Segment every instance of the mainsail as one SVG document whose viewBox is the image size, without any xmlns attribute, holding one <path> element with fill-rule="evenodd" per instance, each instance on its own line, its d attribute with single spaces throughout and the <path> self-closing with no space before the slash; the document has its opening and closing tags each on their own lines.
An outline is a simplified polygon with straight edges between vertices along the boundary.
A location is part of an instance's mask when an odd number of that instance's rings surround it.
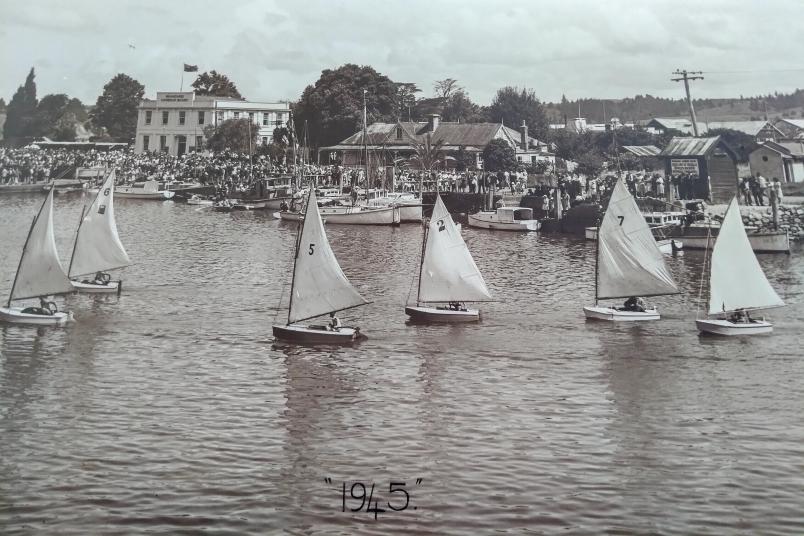
<svg viewBox="0 0 804 536">
<path fill-rule="evenodd" d="M 619 179 L 615 186 L 607 209 L 598 232 L 597 299 L 637 296 L 652 296 L 679 293 L 678 288 L 664 261 L 649 227 L 623 180 Z"/>
<path fill-rule="evenodd" d="M 709 315 L 733 311 L 737 309 L 763 309 L 784 306 L 783 302 L 769 283 L 752 249 L 743 224 L 737 200 L 735 197 L 727 209 L 714 246 L 711 259 Z"/>
<path fill-rule="evenodd" d="M 328 242 L 318 208 L 315 192 L 311 190 L 300 235 L 297 244 L 293 286 L 289 311 L 288 324 L 367 303 L 350 283 L 342 271 Z"/>
<path fill-rule="evenodd" d="M 100 271 L 105 271 L 128 266 L 131 262 L 120 240 L 117 230 L 113 207 L 113 200 L 115 177 L 115 171 L 112 170 L 92 203 L 84 213 L 78 230 L 68 275 L 72 278 Z"/>
<path fill-rule="evenodd" d="M 430 220 L 421 268 L 418 301 L 423 302 L 476 301 L 486 301 L 491 300 L 490 292 L 462 237 L 439 195 Z"/>
<path fill-rule="evenodd" d="M 53 191 L 52 187 L 47 197 L 33 223 L 23 250 L 17 274 L 8 301 L 71 292 L 73 288 L 60 263 L 56 247 L 53 226 Z"/>
</svg>

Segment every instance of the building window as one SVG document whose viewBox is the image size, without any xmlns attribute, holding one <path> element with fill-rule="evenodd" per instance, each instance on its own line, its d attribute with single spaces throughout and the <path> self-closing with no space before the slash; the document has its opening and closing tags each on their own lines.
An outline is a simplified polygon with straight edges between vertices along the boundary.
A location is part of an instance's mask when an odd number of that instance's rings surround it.
<svg viewBox="0 0 804 536">
<path fill-rule="evenodd" d="M 146 111 L 145 114 L 145 123 L 146 125 L 150 125 L 152 121 L 152 111 Z"/>
<path fill-rule="evenodd" d="M 168 151 L 167 140 L 167 136 L 163 135 L 161 136 L 160 137 L 160 151 L 162 152 L 166 152 Z"/>
<path fill-rule="evenodd" d="M 254 113 L 252 112 L 250 112 L 248 113 L 249 119 L 252 123 L 254 120 Z"/>
<path fill-rule="evenodd" d="M 267 146 L 268 144 L 268 138 L 267 136 L 263 136 L 262 139 L 262 144 L 263 146 Z"/>
<path fill-rule="evenodd" d="M 402 128 L 398 126 L 396 129 L 396 139 L 398 140 L 402 140 L 403 138 L 403 130 Z"/>
<path fill-rule="evenodd" d="M 186 117 L 186 112 L 184 111 L 180 111 L 179 114 L 179 125 L 185 125 Z"/>
<path fill-rule="evenodd" d="M 195 146 L 197 151 L 203 148 L 203 136 L 200 136 L 200 135 L 195 137 Z"/>
<path fill-rule="evenodd" d="M 217 115 L 217 122 L 222 122 L 224 117 L 224 115 L 222 111 L 218 111 L 216 115 Z"/>
<path fill-rule="evenodd" d="M 263 113 L 263 120 L 262 122 L 263 126 L 270 126 L 270 117 L 269 113 Z"/>
<path fill-rule="evenodd" d="M 168 125 L 169 113 L 168 111 L 163 111 L 162 114 L 162 125 Z"/>
<path fill-rule="evenodd" d="M 239 119 L 240 112 L 236 112 L 235 111 L 233 115 L 235 120 Z"/>
<path fill-rule="evenodd" d="M 149 137 L 148 135 L 144 135 L 143 138 L 143 151 L 147 152 L 148 150 L 149 152 Z"/>
<path fill-rule="evenodd" d="M 199 125 L 203 125 L 205 122 L 205 112 L 203 111 L 199 111 L 198 114 L 198 123 Z"/>
<path fill-rule="evenodd" d="M 768 160 L 768 156 L 764 155 L 762 157 L 763 162 L 767 162 Z"/>
</svg>

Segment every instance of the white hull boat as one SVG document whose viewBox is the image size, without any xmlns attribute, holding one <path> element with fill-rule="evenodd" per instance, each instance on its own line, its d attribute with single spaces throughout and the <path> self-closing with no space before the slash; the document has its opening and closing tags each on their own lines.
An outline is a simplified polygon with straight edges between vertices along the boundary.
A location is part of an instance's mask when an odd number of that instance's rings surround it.
<svg viewBox="0 0 804 536">
<path fill-rule="evenodd" d="M 494 211 L 482 211 L 468 216 L 468 225 L 472 227 L 496 230 L 523 232 L 538 231 L 541 226 L 541 222 L 533 218 L 533 213 L 532 209 L 523 207 L 501 207 Z"/>
<path fill-rule="evenodd" d="M 214 204 L 214 200 L 203 198 L 197 195 L 192 195 L 187 201 L 187 205 L 206 206 L 211 206 Z"/>
<path fill-rule="evenodd" d="M 753 252 L 776 253 L 790 253 L 790 241 L 788 231 L 780 231 L 778 232 L 771 231 L 765 232 L 746 233 Z M 716 239 L 716 233 L 709 236 L 699 236 L 684 234 L 682 238 L 687 249 L 708 249 L 713 247 Z"/>
<path fill-rule="evenodd" d="M 118 280 L 112 281 L 105 283 L 94 283 L 87 280 L 83 281 L 72 280 L 71 283 L 76 292 L 90 294 L 105 294 L 118 293 L 121 289 L 122 282 Z"/>
<path fill-rule="evenodd" d="M 586 306 L 583 308 L 586 318 L 598 320 L 611 321 L 623 321 L 627 322 L 660 320 L 660 316 L 656 308 L 648 309 L 644 312 L 640 311 L 627 311 L 616 307 L 596 306 Z"/>
<path fill-rule="evenodd" d="M 63 325 L 73 320 L 73 316 L 71 312 L 57 312 L 51 315 L 23 313 L 24 308 L 12 307 L 0 307 L 0 321 L 12 324 L 40 325 L 44 326 Z"/>
<path fill-rule="evenodd" d="M 397 225 L 401 222 L 399 209 L 395 207 L 383 207 L 377 208 L 356 206 L 354 207 L 321 207 L 320 212 L 321 216 L 326 219 L 327 223 L 332 224 L 371 225 Z"/>
<path fill-rule="evenodd" d="M 752 320 L 748 322 L 732 322 L 726 319 L 697 319 L 696 324 L 697 328 L 702 332 L 711 334 L 729 336 L 739 336 L 761 334 L 772 333 L 773 327 L 771 323 L 763 320 Z"/>
<path fill-rule="evenodd" d="M 455 310 L 448 307 L 407 306 L 405 306 L 405 312 L 413 322 L 436 323 L 460 323 L 475 322 L 480 320 L 480 315 L 479 310 L 471 309 Z"/>
<path fill-rule="evenodd" d="M 146 181 L 117 187 L 115 193 L 117 198 L 136 199 L 163 200 L 171 199 L 176 194 L 172 191 L 158 189 L 160 184 L 156 181 Z"/>
<path fill-rule="evenodd" d="M 272 326 L 273 334 L 276 338 L 291 342 L 311 344 L 349 344 L 366 338 L 366 336 L 360 333 L 359 328 L 342 327 L 337 329 L 332 329 L 325 325 L 311 325 L 291 324 L 289 325 L 276 325 Z"/>
</svg>

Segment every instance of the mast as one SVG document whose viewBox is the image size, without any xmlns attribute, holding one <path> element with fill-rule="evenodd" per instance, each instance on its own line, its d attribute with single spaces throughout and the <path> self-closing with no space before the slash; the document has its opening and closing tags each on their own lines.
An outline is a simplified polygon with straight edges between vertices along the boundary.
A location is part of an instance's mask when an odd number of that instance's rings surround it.
<svg viewBox="0 0 804 536">
<path fill-rule="evenodd" d="M 73 249 L 72 251 L 67 273 L 69 278 L 75 255 L 76 248 L 78 241 L 78 239 L 81 228 L 86 210 L 86 205 L 83 205 L 78 227 L 76 231 Z M 101 189 L 104 187 L 101 185 Z M 97 193 L 100 194 L 100 191 Z"/>
<path fill-rule="evenodd" d="M 424 258 L 426 251 L 426 245 L 429 226 L 423 219 L 422 223 L 423 229 L 423 235 L 421 252 L 420 257 L 420 261 L 418 281 L 417 296 L 417 307 L 420 303 L 421 281 L 421 277 L 423 268 Z"/>
<path fill-rule="evenodd" d="M 7 302 L 7 308 L 11 307 L 12 298 L 16 285 L 18 279 L 19 273 L 31 235 L 35 225 L 38 220 L 45 205 L 52 195 L 55 187 L 55 180 L 52 184 L 48 197 L 42 205 L 39 211 L 32 221 L 20 258 L 14 280 L 9 294 L 9 298 Z"/>
<path fill-rule="evenodd" d="M 363 91 L 363 134 L 362 136 L 363 140 L 365 176 L 366 180 L 366 194 L 368 198 L 368 191 L 370 187 L 369 166 L 368 158 L 369 158 L 367 142 L 367 112 L 366 97 L 367 91 L 365 88 Z"/>
<path fill-rule="evenodd" d="M 601 218 L 598 218 L 597 224 L 596 235 L 595 267 L 595 307 L 598 303 L 598 296 L 599 274 L 599 254 L 600 250 L 601 230 Z"/>
<path fill-rule="evenodd" d="M 294 285 L 295 285 L 296 269 L 296 264 L 299 253 L 299 245 L 305 223 L 306 223 L 306 217 L 301 220 L 298 230 L 295 246 L 294 262 L 290 294 L 288 312 L 288 320 L 286 325 L 290 325 L 290 317 L 292 309 Z M 310 201 L 310 197 L 313 190 L 311 187 L 308 193 L 308 204 Z"/>
</svg>

